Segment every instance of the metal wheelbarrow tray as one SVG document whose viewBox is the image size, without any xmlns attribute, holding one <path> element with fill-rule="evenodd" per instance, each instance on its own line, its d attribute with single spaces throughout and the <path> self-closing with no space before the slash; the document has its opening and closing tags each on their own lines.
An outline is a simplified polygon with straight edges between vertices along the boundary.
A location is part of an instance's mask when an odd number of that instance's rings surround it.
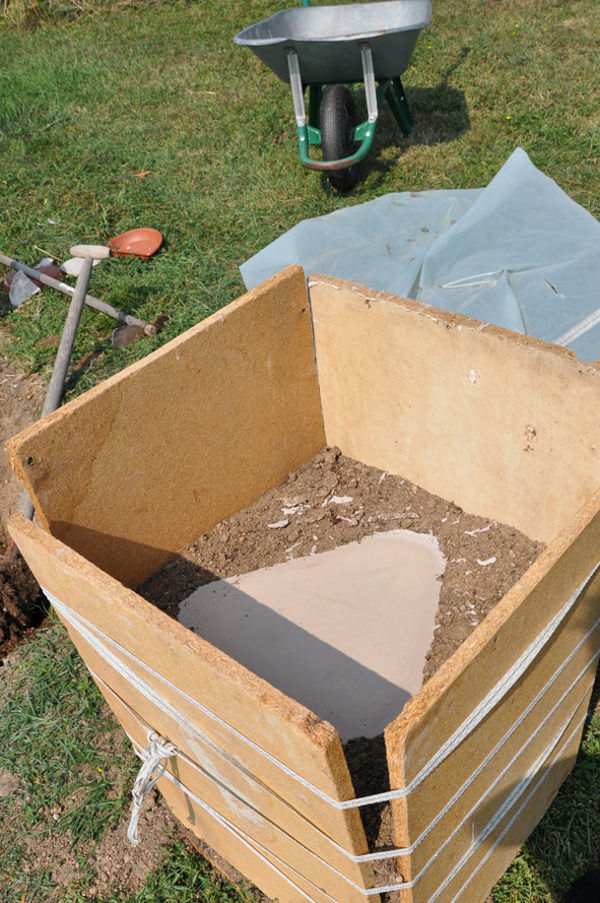
<svg viewBox="0 0 600 903">
<path fill-rule="evenodd" d="M 385 96 L 403 132 L 408 135 L 413 125 L 400 78 L 408 65 L 421 29 L 430 24 L 432 9 L 430 0 L 384 0 L 380 2 L 311 7 L 307 1 L 302 7 L 279 11 L 268 18 L 243 30 L 234 37 L 235 43 L 248 47 L 281 79 L 291 84 L 302 164 L 310 168 L 328 171 L 349 169 L 365 157 L 371 145 L 380 104 Z M 364 80 L 368 120 L 356 127 L 352 97 L 340 90 L 329 93 L 334 100 L 329 102 L 322 86 L 339 84 Z M 324 161 L 312 160 L 308 155 L 309 144 L 322 144 Z M 304 105 L 304 88 L 308 85 L 311 89 L 308 122 Z M 335 120 L 333 128 L 340 134 L 329 138 L 330 127 L 323 120 Z"/>
</svg>

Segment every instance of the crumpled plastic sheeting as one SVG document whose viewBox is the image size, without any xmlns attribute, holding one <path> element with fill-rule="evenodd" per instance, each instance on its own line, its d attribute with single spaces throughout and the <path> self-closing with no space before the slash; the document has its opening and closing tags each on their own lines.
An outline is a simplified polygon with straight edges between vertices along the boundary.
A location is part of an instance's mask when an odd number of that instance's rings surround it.
<svg viewBox="0 0 600 903">
<path fill-rule="evenodd" d="M 307 274 L 321 273 L 355 281 L 373 289 L 387 291 L 569 347 L 581 361 L 594 361 L 600 357 L 600 223 L 562 191 L 558 185 L 535 167 L 523 149 L 518 147 L 487 187 L 479 189 L 395 193 L 298 224 L 242 265 L 240 270 L 247 288 L 253 287 L 291 263 L 299 263 Z"/>
</svg>

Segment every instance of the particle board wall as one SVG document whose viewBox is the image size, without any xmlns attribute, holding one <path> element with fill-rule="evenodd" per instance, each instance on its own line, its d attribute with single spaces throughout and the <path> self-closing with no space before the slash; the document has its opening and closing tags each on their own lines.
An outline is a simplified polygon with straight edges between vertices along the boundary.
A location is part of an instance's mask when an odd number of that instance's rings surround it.
<svg viewBox="0 0 600 903">
<path fill-rule="evenodd" d="M 474 513 L 509 524 L 534 539 L 550 542 L 588 497 L 591 486 L 600 485 L 600 419 L 598 415 L 600 369 L 579 362 L 568 350 L 405 299 L 328 277 L 310 276 L 309 283 L 320 388 L 327 441 L 355 459 L 402 476 Z"/>
<path fill-rule="evenodd" d="M 368 852 L 363 829 L 357 810 L 339 811 L 306 789 L 284 771 L 241 741 L 240 736 L 250 737 L 269 754 L 334 799 L 351 799 L 354 795 L 339 737 L 333 728 L 185 628 L 20 515 L 10 518 L 10 532 L 43 589 L 77 613 L 88 633 L 93 624 L 92 638 L 67 619 L 66 623 L 73 640 L 109 704 L 142 746 L 146 744 L 135 723 L 147 724 L 177 744 L 183 754 L 179 770 L 186 772 L 185 758 L 199 765 L 189 788 L 282 861 L 288 871 L 318 882 L 337 898 L 357 903 L 364 898 L 349 882 L 366 888 L 371 880 L 369 865 L 359 865 L 335 851 L 328 838 L 356 856 Z M 202 837 L 241 872 L 247 859 L 236 860 L 237 843 L 217 844 L 212 831 Z M 182 714 L 179 720 L 155 705 L 153 691 Z M 103 646 L 116 654 L 121 665 L 134 672 L 134 679 L 107 661 Z M 205 715 L 192 701 L 219 715 L 221 725 Z M 205 768 L 224 782 L 221 788 L 202 774 Z M 338 866 L 348 881 L 321 863 L 323 859 Z M 284 882 L 282 898 L 289 900 L 289 885 Z M 315 900 L 325 902 L 320 893 L 312 893 Z M 167 800 L 173 795 L 172 788 L 167 787 Z M 135 685 L 141 677 L 147 687 Z M 238 732 L 234 736 L 221 722 Z M 203 824 L 207 815 L 197 813 Z M 231 831 L 222 835 L 231 841 Z"/>
<path fill-rule="evenodd" d="M 7 445 L 13 466 L 27 488 L 43 526 L 80 553 L 128 585 L 139 585 L 185 545 L 229 514 L 249 504 L 316 453 L 325 443 L 315 367 L 309 307 L 303 272 L 293 266 L 124 371 L 25 430 Z"/>
<path fill-rule="evenodd" d="M 549 640 L 542 646 L 517 682 L 499 698 L 488 714 L 440 765 L 394 808 L 398 847 L 412 847 L 433 821 L 434 827 L 403 864 L 415 885 L 405 903 L 453 900 L 458 892 L 461 903 L 478 903 L 479 869 L 499 877 L 510 864 L 516 848 L 526 839 L 572 766 L 573 752 L 578 748 L 600 651 L 600 577 L 597 571 L 600 542 L 599 496 L 593 496 L 478 628 L 385 730 L 391 789 L 404 789 L 494 690 L 583 584 L 587 585 Z M 525 775 L 533 775 L 539 787 L 528 801 L 529 788 L 519 789 Z M 489 827 L 514 796 L 514 802 L 492 831 Z M 452 872 L 460 862 L 462 866 L 454 877 Z"/>
<path fill-rule="evenodd" d="M 358 809 L 337 810 L 259 752 L 251 742 L 336 801 L 355 796 L 336 730 L 155 608 L 120 582 L 140 582 L 186 541 L 271 488 L 328 442 L 358 460 L 400 474 L 476 513 L 511 524 L 549 545 L 531 568 L 385 730 L 391 788 L 407 794 L 392 802 L 401 879 L 413 885 L 399 892 L 400 903 L 480 903 L 548 805 L 576 755 L 600 646 L 600 593 L 599 373 L 553 346 L 324 276 L 309 279 L 316 366 L 303 275 L 293 267 L 166 347 L 15 438 L 9 445 L 13 464 L 28 483 L 47 532 L 18 515 L 8 522 L 11 534 L 40 583 L 58 601 L 72 637 L 114 711 L 138 745 L 149 726 L 181 746 L 181 757 L 170 764 L 182 787 L 164 777 L 160 786 L 175 814 L 265 892 L 285 903 L 306 899 L 358 903 L 373 882 L 369 866 L 350 862 L 334 844 L 356 856 L 367 852 Z M 488 695 L 492 700 L 481 720 L 423 780 L 414 780 L 463 724 L 470 723 Z M 126 460 L 116 481 L 117 504 L 109 491 L 110 466 L 118 449 Z M 200 798 L 246 833 L 234 835 L 199 804 Z M 530 649 L 535 650 L 511 685 L 497 689 Z M 158 434 L 136 415 L 145 398 Z M 214 377 L 217 399 L 205 402 L 204 382 Z M 540 646 L 536 643 L 560 612 L 562 620 Z M 110 643 L 122 663 L 111 662 L 101 643 Z M 69 464 L 76 466 L 77 488 L 71 498 Z M 81 619 L 70 622 L 61 602 Z"/>
</svg>

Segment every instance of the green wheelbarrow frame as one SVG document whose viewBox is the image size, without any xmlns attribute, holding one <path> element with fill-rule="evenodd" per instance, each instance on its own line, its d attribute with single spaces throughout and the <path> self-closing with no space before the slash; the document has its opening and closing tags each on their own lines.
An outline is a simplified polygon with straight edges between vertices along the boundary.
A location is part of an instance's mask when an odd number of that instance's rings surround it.
<svg viewBox="0 0 600 903">
<path fill-rule="evenodd" d="M 299 19 L 300 7 L 280 11 L 236 34 L 233 41 L 249 48 L 284 81 L 290 82 L 301 164 L 310 169 L 325 172 L 334 188 L 344 191 L 354 186 L 358 165 L 368 154 L 372 144 L 381 105 L 386 100 L 403 134 L 408 135 L 414 125 L 400 77 L 406 68 L 419 33 L 431 20 L 431 0 L 381 0 L 372 4 L 363 2 L 313 7 L 314 15 L 307 10 Z M 359 82 L 364 81 L 367 120 L 357 124 L 353 99 L 347 85 Z M 321 159 L 309 152 L 316 146 L 322 149 Z M 305 88 L 309 89 L 308 115 L 305 106 Z M 302 7 L 311 7 L 311 0 L 302 0 Z"/>
<path fill-rule="evenodd" d="M 309 84 L 309 110 L 307 118 L 304 101 L 304 89 L 297 52 L 292 48 L 287 48 L 286 53 L 297 131 L 300 159 L 302 164 L 310 169 L 328 172 L 334 172 L 351 167 L 363 160 L 368 154 L 372 144 L 380 108 L 385 98 L 404 136 L 409 135 L 413 127 L 413 121 L 400 77 L 384 79 L 375 84 L 372 49 L 366 42 L 360 46 L 367 113 L 367 120 L 354 127 L 354 141 L 360 145 L 352 155 L 334 160 L 316 160 L 310 157 L 309 150 L 310 146 L 321 146 L 320 109 L 324 84 Z M 302 0 L 302 6 L 310 6 L 310 0 Z"/>
</svg>

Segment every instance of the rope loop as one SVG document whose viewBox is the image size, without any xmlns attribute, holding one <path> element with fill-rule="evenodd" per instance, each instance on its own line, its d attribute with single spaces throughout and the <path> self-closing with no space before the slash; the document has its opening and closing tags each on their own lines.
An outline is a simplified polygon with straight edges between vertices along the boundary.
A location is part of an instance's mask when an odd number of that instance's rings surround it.
<svg viewBox="0 0 600 903">
<path fill-rule="evenodd" d="M 138 830 L 138 823 L 145 799 L 166 770 L 168 759 L 176 755 L 178 751 L 174 745 L 151 730 L 148 734 L 148 745 L 142 752 L 143 762 L 135 781 L 132 791 L 133 801 L 127 833 L 128 840 L 134 845 L 138 845 L 140 841 Z M 152 777 L 156 770 L 156 775 Z"/>
</svg>

